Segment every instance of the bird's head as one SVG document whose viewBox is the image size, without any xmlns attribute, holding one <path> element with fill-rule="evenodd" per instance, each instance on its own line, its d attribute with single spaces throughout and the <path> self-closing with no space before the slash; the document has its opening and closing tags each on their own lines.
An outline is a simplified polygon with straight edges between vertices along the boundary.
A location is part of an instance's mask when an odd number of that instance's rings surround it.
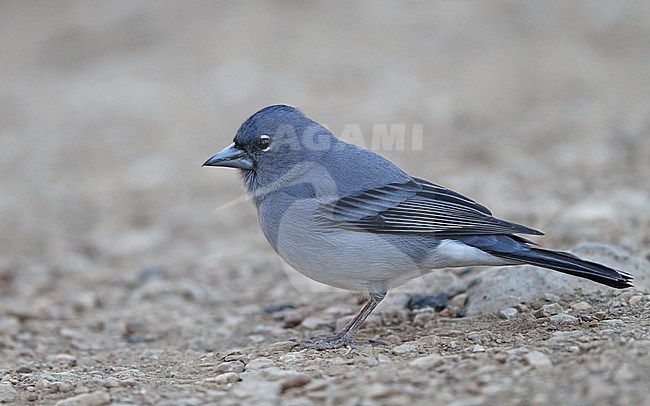
<svg viewBox="0 0 650 406">
<path fill-rule="evenodd" d="M 277 182 L 284 177 L 311 162 L 315 162 L 335 145 L 337 140 L 325 127 L 305 116 L 299 109 L 284 105 L 272 105 L 259 110 L 243 123 L 234 137 L 233 143 L 210 158 L 202 165 L 207 166 L 217 166 L 238 168 L 242 172 L 249 191 L 258 186 L 266 186 Z"/>
</svg>

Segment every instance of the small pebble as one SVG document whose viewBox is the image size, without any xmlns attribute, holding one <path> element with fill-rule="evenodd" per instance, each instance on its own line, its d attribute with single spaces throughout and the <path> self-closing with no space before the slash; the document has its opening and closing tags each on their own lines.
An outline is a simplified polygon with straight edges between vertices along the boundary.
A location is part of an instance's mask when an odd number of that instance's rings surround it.
<svg viewBox="0 0 650 406">
<path fill-rule="evenodd" d="M 433 335 L 427 335 L 413 342 L 415 342 L 420 347 L 426 348 L 432 345 L 434 345 L 434 346 L 439 344 L 441 340 L 439 336 Z"/>
<path fill-rule="evenodd" d="M 439 313 L 441 317 L 446 318 L 450 318 L 463 317 L 464 315 L 464 310 L 462 309 L 457 306 L 447 306 L 447 307 L 440 311 Z"/>
<path fill-rule="evenodd" d="M 214 378 L 214 382 L 218 384 L 226 384 L 238 382 L 240 379 L 238 374 L 234 372 L 227 372 L 222 374 L 215 377 Z"/>
<path fill-rule="evenodd" d="M 613 308 L 621 307 L 622 302 L 618 300 L 612 300 L 608 302 L 608 307 Z"/>
<path fill-rule="evenodd" d="M 442 356 L 438 354 L 434 354 L 418 358 L 417 358 L 409 362 L 409 366 L 419 369 L 426 370 L 435 368 L 440 366 L 444 364 L 444 360 Z"/>
<path fill-rule="evenodd" d="M 603 320 L 600 322 L 604 325 L 611 326 L 621 326 L 625 324 L 623 321 L 624 320 L 616 319 L 611 319 L 607 320 Z"/>
<path fill-rule="evenodd" d="M 474 331 L 467 333 L 466 338 L 471 341 L 477 342 L 484 343 L 491 341 L 493 336 L 491 332 L 487 331 Z"/>
<path fill-rule="evenodd" d="M 442 293 L 437 295 L 420 295 L 416 294 L 412 295 L 406 306 L 411 310 L 415 309 L 419 309 L 427 307 L 433 308 L 437 311 L 443 310 L 447 305 L 447 293 Z"/>
<path fill-rule="evenodd" d="M 549 357 L 542 353 L 538 351 L 531 351 L 524 355 L 524 359 L 527 364 L 534 368 L 540 368 L 549 367 L 553 365 Z"/>
<path fill-rule="evenodd" d="M 585 311 L 589 310 L 592 306 L 588 303 L 584 301 L 580 301 L 571 305 L 571 308 L 572 310 L 580 312 L 581 311 Z"/>
<path fill-rule="evenodd" d="M 308 376 L 303 374 L 299 374 L 285 379 L 281 383 L 281 392 L 284 392 L 289 389 L 294 388 L 301 387 L 309 383 L 312 379 Z"/>
<path fill-rule="evenodd" d="M 244 371 L 245 367 L 243 363 L 239 361 L 232 361 L 228 362 L 224 362 L 218 365 L 216 369 L 216 373 L 219 374 L 227 373 L 231 372 L 236 373 L 240 373 Z"/>
<path fill-rule="evenodd" d="M 485 347 L 477 344 L 472 348 L 472 352 L 475 353 L 485 352 L 486 351 Z"/>
<path fill-rule="evenodd" d="M 501 309 L 498 314 L 500 318 L 505 319 L 510 319 L 516 317 L 518 314 L 518 310 L 512 307 L 508 307 L 508 308 Z"/>
<path fill-rule="evenodd" d="M 101 305 L 101 301 L 99 297 L 95 293 L 91 292 L 77 292 L 74 297 L 72 301 L 74 310 L 80 313 L 89 310 L 99 307 Z"/>
<path fill-rule="evenodd" d="M 513 306 L 515 307 L 513 308 L 517 309 L 518 312 L 523 313 L 528 311 L 529 309 L 529 308 L 526 304 L 520 303 Z"/>
<path fill-rule="evenodd" d="M 290 378 L 301 374 L 294 370 L 287 370 L 281 369 L 277 367 L 270 367 L 260 370 L 259 373 L 262 377 L 268 380 L 273 381 Z"/>
<path fill-rule="evenodd" d="M 457 307 L 461 308 L 465 306 L 467 302 L 468 298 L 468 294 L 466 293 L 460 293 L 449 300 L 448 303 L 449 306 Z"/>
<path fill-rule="evenodd" d="M 415 345 L 406 343 L 395 347 L 393 347 L 392 352 L 397 355 L 401 355 L 409 353 L 415 351 L 416 349 Z"/>
<path fill-rule="evenodd" d="M 543 306 L 539 309 L 534 311 L 533 314 L 536 318 L 550 317 L 551 316 L 560 314 L 563 310 L 562 308 L 559 304 L 555 303 L 551 303 Z"/>
<path fill-rule="evenodd" d="M 551 324 L 560 325 L 579 325 L 580 322 L 578 318 L 574 316 L 567 314 L 563 313 L 561 314 L 557 314 L 550 317 L 549 320 Z"/>
<path fill-rule="evenodd" d="M 78 395 L 58 401 L 55 405 L 58 406 L 97 406 L 104 405 L 110 403 L 111 399 L 109 393 L 105 391 L 97 391 L 90 393 L 86 393 Z"/>
<path fill-rule="evenodd" d="M 104 387 L 109 388 L 115 388 L 120 386 L 120 384 L 118 380 L 114 378 L 109 378 L 102 382 L 102 383 Z"/>
<path fill-rule="evenodd" d="M 634 295 L 636 296 L 632 296 L 629 300 L 629 304 L 632 305 L 633 305 L 639 302 L 643 297 L 644 296 L 638 295 Z"/>
<path fill-rule="evenodd" d="M 224 355 L 223 360 L 227 362 L 234 361 L 241 361 L 245 359 L 246 357 L 245 352 L 240 349 L 235 348 L 237 349 L 232 349 L 225 352 L 225 357 Z"/>
<path fill-rule="evenodd" d="M 132 379 L 125 379 L 120 381 L 120 386 L 125 387 L 132 387 L 136 385 L 136 381 Z"/>
<path fill-rule="evenodd" d="M 283 355 L 279 357 L 278 361 L 283 364 L 295 364 L 301 362 L 304 358 L 304 353 L 302 352 L 290 352 L 292 353 L 283 354 Z"/>
<path fill-rule="evenodd" d="M 253 371 L 261 369 L 270 367 L 274 365 L 274 363 L 271 359 L 262 357 L 263 358 L 257 358 L 252 360 L 246 364 L 245 369 L 248 371 Z"/>
</svg>

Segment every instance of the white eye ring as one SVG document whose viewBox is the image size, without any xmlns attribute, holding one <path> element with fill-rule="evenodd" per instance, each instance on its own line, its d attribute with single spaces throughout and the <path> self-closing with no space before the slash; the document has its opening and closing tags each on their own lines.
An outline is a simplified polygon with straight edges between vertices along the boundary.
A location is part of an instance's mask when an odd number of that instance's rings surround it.
<svg viewBox="0 0 650 406">
<path fill-rule="evenodd" d="M 267 141 L 266 145 L 267 145 L 266 147 L 262 148 L 259 149 L 263 152 L 264 152 L 268 151 L 270 148 L 270 138 L 268 135 L 264 134 L 262 135 L 261 135 L 258 141 L 258 146 L 261 141 Z"/>
</svg>

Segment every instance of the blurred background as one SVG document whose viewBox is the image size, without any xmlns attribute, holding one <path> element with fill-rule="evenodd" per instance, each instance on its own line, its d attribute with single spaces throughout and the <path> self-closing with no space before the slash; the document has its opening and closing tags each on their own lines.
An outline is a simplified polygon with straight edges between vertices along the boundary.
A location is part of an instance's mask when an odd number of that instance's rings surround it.
<svg viewBox="0 0 650 406">
<path fill-rule="evenodd" d="M 646 1 L 543 1 L 340 2 L 2 1 L 0 5 L 0 263 L 4 307 L 14 313 L 29 312 L 70 315 L 96 303 L 117 312 L 147 278 L 167 278 L 175 286 L 187 286 L 187 295 L 210 298 L 215 314 L 232 312 L 232 303 L 263 302 L 298 294 L 284 277 L 281 265 L 259 231 L 254 209 L 250 202 L 216 210 L 244 192 L 236 171 L 200 167 L 209 156 L 230 143 L 239 125 L 256 110 L 273 103 L 293 104 L 338 134 L 348 125 L 357 125 L 369 145 L 374 124 L 421 124 L 424 132 L 422 150 L 379 151 L 410 173 L 457 190 L 489 206 L 497 216 L 545 230 L 544 246 L 565 249 L 584 240 L 620 245 L 640 256 L 650 255 L 650 9 Z"/>
</svg>

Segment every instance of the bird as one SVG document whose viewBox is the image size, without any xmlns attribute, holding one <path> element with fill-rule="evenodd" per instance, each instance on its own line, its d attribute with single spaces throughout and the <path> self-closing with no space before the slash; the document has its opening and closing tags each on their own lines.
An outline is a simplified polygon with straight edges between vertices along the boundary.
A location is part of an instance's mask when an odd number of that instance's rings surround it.
<svg viewBox="0 0 650 406">
<path fill-rule="evenodd" d="M 313 337 L 300 343 L 300 347 L 320 350 L 358 345 L 353 338 L 363 322 L 384 298 L 390 289 L 440 268 L 479 266 L 503 266 L 528 264 L 591 280 L 618 289 L 632 287 L 633 275 L 576 256 L 570 253 L 542 248 L 522 235 L 543 235 L 541 231 L 494 217 L 489 209 L 464 195 L 421 178 L 410 176 L 381 155 L 337 138 L 327 128 L 308 117 L 296 107 L 278 104 L 265 107 L 253 114 L 240 126 L 231 144 L 205 161 L 204 166 L 237 168 L 242 176 L 245 188 L 256 208 L 262 232 L 276 253 L 292 267 L 309 278 L 328 285 L 364 294 L 369 299 L 362 308 L 341 330 L 330 336 Z"/>
</svg>

